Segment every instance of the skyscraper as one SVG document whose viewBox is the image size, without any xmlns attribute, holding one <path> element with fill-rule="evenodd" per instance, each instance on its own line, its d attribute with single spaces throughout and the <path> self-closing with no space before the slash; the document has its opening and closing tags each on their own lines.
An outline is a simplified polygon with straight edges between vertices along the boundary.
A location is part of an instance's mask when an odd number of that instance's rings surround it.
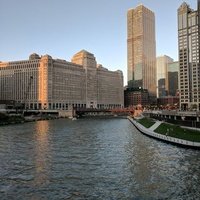
<svg viewBox="0 0 200 200">
<path fill-rule="evenodd" d="M 198 9 L 196 10 L 191 9 L 189 5 L 184 2 L 178 9 L 178 31 L 179 53 L 179 61 L 180 81 L 179 86 L 180 84 L 180 109 L 184 110 L 196 108 L 199 110 L 200 106 L 200 71 L 199 56 L 200 56 L 199 52 L 199 48 L 200 40 L 199 42 L 200 25 L 199 21 L 200 17 L 200 0 L 198 0 Z"/>
<path fill-rule="evenodd" d="M 169 87 L 168 80 L 168 69 L 169 63 L 172 63 L 173 61 L 173 59 L 168 56 L 164 55 L 165 56 L 160 56 L 156 58 L 157 74 L 157 97 L 167 96 L 168 94 Z"/>
<path fill-rule="evenodd" d="M 127 61 L 128 69 L 128 82 L 133 82 L 130 84 L 136 87 L 141 87 L 148 90 L 151 96 L 156 96 L 156 54 L 155 31 L 155 17 L 153 12 L 147 8 L 142 5 L 140 5 L 133 9 L 128 10 L 127 17 L 127 44 L 128 58 L 127 56 L 128 62 Z"/>
<path fill-rule="evenodd" d="M 168 64 L 168 95 L 171 96 L 177 96 L 179 88 L 179 62 L 177 61 L 173 62 Z"/>
</svg>

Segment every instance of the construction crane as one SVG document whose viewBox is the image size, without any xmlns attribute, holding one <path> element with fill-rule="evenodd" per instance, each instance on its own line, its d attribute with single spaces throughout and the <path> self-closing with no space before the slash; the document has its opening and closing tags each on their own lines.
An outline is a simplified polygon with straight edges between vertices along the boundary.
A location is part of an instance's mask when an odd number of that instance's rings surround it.
<svg viewBox="0 0 200 200">
<path fill-rule="evenodd" d="M 32 84 L 33 78 L 33 76 L 30 76 L 27 88 L 24 95 L 24 100 L 23 105 L 24 103 L 23 108 L 24 106 L 23 112 L 23 116 L 26 109 L 26 112 L 28 108 L 26 104 L 27 102 L 29 92 Z"/>
</svg>

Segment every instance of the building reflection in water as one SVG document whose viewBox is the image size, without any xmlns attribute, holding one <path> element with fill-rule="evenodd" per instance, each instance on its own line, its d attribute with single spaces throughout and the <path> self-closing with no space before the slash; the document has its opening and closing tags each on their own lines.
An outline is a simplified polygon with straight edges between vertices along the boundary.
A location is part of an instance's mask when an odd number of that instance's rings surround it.
<svg viewBox="0 0 200 200">
<path fill-rule="evenodd" d="M 49 121 L 37 121 L 35 127 L 36 132 L 35 135 L 35 152 L 36 150 L 35 157 L 35 180 L 35 185 L 41 185 L 47 183 L 49 179 L 48 174 L 50 170 L 49 167 L 49 159 L 50 161 L 49 154 L 50 156 L 49 150 L 50 152 L 49 145 Z"/>
<path fill-rule="evenodd" d="M 157 165 L 158 159 L 157 161 L 158 152 L 153 148 L 151 148 L 151 143 L 150 145 L 151 140 L 142 135 L 138 135 L 138 139 L 137 137 L 130 140 L 127 147 L 127 153 L 129 150 L 129 157 L 127 161 L 129 164 L 130 169 L 131 173 L 130 176 L 132 181 L 138 184 L 134 185 L 134 187 L 130 187 L 130 192 L 133 193 L 137 194 L 138 196 L 142 196 L 146 198 L 149 198 L 149 194 L 153 195 L 151 196 L 156 196 L 156 191 L 158 191 L 162 180 L 162 176 L 160 175 L 160 171 Z"/>
</svg>

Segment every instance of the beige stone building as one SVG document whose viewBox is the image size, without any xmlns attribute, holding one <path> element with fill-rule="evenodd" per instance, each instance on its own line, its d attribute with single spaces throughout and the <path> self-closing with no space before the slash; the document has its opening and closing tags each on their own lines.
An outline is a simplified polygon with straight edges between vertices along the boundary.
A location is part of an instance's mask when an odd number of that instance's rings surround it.
<svg viewBox="0 0 200 200">
<path fill-rule="evenodd" d="M 110 71 L 97 64 L 94 55 L 84 50 L 82 50 L 73 56 L 71 63 L 64 60 L 54 59 L 48 55 L 40 56 L 36 54 L 30 55 L 29 60 L 6 62 L 0 62 L 0 100 L 14 100 L 25 104 L 28 109 L 71 109 L 72 107 L 87 108 L 106 108 L 123 107 L 124 103 L 123 90 L 123 75 L 121 71 Z"/>
<path fill-rule="evenodd" d="M 148 90 L 151 96 L 156 96 L 156 53 L 155 30 L 155 18 L 154 13 L 143 5 L 139 5 L 134 9 L 129 9 L 127 15 L 127 53 L 128 53 L 127 57 L 128 73 L 127 71 L 128 82 L 131 81 L 134 87 L 141 87 Z"/>
</svg>

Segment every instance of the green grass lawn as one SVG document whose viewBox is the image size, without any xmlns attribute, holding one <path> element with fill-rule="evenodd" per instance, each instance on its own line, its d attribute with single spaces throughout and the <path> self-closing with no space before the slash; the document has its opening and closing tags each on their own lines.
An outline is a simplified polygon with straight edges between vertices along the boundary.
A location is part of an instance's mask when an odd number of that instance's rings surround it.
<svg viewBox="0 0 200 200">
<path fill-rule="evenodd" d="M 170 124 L 162 123 L 158 128 L 154 130 L 154 132 L 173 137 L 186 140 L 191 141 L 200 142 L 200 132 L 195 130 L 191 130 L 184 128 L 182 128 L 178 126 Z"/>
<path fill-rule="evenodd" d="M 153 119 L 144 117 L 145 118 L 139 119 L 136 121 L 138 122 L 142 125 L 147 128 L 151 127 L 154 123 L 155 125 L 155 121 Z"/>
</svg>

